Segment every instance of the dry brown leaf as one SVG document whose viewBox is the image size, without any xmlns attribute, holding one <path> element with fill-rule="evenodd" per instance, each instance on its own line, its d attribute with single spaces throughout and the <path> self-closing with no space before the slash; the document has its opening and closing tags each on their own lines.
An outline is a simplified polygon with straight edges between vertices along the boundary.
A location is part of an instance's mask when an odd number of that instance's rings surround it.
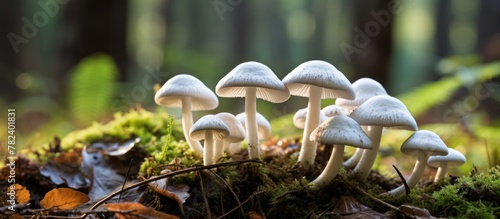
<svg viewBox="0 0 500 219">
<path fill-rule="evenodd" d="M 14 184 L 15 188 L 16 189 L 14 189 L 16 193 L 15 194 L 16 200 L 18 204 L 25 204 L 29 202 L 30 198 L 30 193 L 28 189 L 27 189 L 23 186 L 19 184 Z"/>
<path fill-rule="evenodd" d="M 72 189 L 66 188 L 60 188 L 58 189 L 54 189 L 48 192 L 40 202 L 40 205 L 44 208 L 49 209 L 47 208 L 69 209 L 73 209 L 89 201 L 89 197 L 83 193 Z"/>
<path fill-rule="evenodd" d="M 103 205 L 109 210 L 112 211 L 132 211 L 129 213 L 115 213 L 115 216 L 119 219 L 135 219 L 139 216 L 148 218 L 165 219 L 179 219 L 179 217 L 161 212 L 155 210 L 155 209 L 148 207 L 136 202 L 123 202 L 121 203 L 111 203 Z"/>
<path fill-rule="evenodd" d="M 165 179 L 159 179 L 161 180 L 154 181 L 148 184 L 153 190 L 157 193 L 173 200 L 177 202 L 182 213 L 183 211 L 183 204 L 190 196 L 189 192 L 188 194 L 189 189 L 190 189 L 188 185 L 184 184 L 174 185 L 167 185 L 167 180 Z M 144 178 L 140 176 L 140 179 L 144 180 Z"/>
<path fill-rule="evenodd" d="M 265 219 L 265 217 L 261 216 L 261 215 L 254 211 L 250 211 L 249 213 L 248 211 L 248 217 L 251 219 Z"/>
<path fill-rule="evenodd" d="M 416 206 L 402 205 L 399 208 L 399 210 L 409 215 L 415 216 L 419 218 L 434 218 L 427 209 L 415 207 Z"/>
</svg>

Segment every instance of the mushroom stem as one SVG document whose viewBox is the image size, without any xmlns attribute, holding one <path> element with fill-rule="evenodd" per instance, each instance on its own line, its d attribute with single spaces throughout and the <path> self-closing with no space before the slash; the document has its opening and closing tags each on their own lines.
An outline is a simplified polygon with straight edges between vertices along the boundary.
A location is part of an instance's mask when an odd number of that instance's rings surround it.
<svg viewBox="0 0 500 219">
<path fill-rule="evenodd" d="M 420 151 L 417 152 L 417 157 L 415 165 L 413 170 L 409 177 L 405 180 L 409 188 L 413 188 L 418 182 L 422 176 L 424 172 L 425 168 L 427 164 L 428 155 L 424 152 Z M 387 193 L 387 194 L 395 196 L 402 194 L 406 190 L 404 185 L 400 185 L 400 186 L 388 192 Z"/>
<path fill-rule="evenodd" d="M 247 87 L 245 97 L 245 103 L 246 123 L 245 121 L 248 142 L 249 158 L 250 159 L 256 158 L 260 158 L 260 149 L 258 143 L 258 130 L 256 116 L 256 87 Z"/>
<path fill-rule="evenodd" d="M 204 144 L 204 150 L 203 155 L 204 165 L 209 165 L 213 164 L 213 146 L 214 144 L 213 133 L 212 131 L 208 131 L 205 133 Z"/>
<path fill-rule="evenodd" d="M 341 166 L 343 159 L 344 149 L 345 145 L 335 145 L 333 151 L 327 164 L 321 174 L 314 180 L 310 183 L 318 187 L 324 187 L 334 179 L 341 167 Z"/>
<path fill-rule="evenodd" d="M 303 134 L 302 143 L 299 156 L 298 161 L 303 167 L 310 167 L 314 162 L 316 155 L 317 143 L 309 139 L 311 132 L 318 126 L 319 120 L 321 100 L 321 96 L 322 88 L 315 86 L 310 86 L 309 93 L 308 112 L 306 117 L 305 126 Z"/>
<path fill-rule="evenodd" d="M 182 124 L 184 136 L 190 147 L 199 157 L 203 154 L 203 148 L 200 143 L 200 142 L 190 138 L 189 135 L 190 130 L 193 125 L 193 120 L 191 106 L 191 97 L 187 96 L 186 96 L 182 98 Z"/>
<path fill-rule="evenodd" d="M 354 169 L 354 173 L 358 174 L 359 177 L 365 178 L 367 177 L 374 163 L 377 156 L 383 127 L 381 126 L 370 126 L 366 129 L 368 129 L 368 135 L 370 138 L 373 144 L 373 149 L 369 150 L 364 150 L 359 162 Z"/>
<path fill-rule="evenodd" d="M 347 160 L 342 164 L 345 168 L 349 169 L 353 169 L 359 162 L 364 151 L 364 149 L 360 148 L 356 148 L 356 149 L 353 155 Z M 368 133 L 368 129 L 367 126 L 361 126 L 364 132 L 367 133 Z"/>
<path fill-rule="evenodd" d="M 216 162 L 223 156 L 224 152 L 224 145 L 225 145 L 227 141 L 221 140 L 215 140 L 215 143 L 213 149 L 214 150 L 213 155 L 213 161 Z"/>
<path fill-rule="evenodd" d="M 443 161 L 439 163 L 441 164 L 440 165 L 435 176 L 434 181 L 435 182 L 436 182 L 445 177 L 447 170 L 448 162 Z"/>
</svg>

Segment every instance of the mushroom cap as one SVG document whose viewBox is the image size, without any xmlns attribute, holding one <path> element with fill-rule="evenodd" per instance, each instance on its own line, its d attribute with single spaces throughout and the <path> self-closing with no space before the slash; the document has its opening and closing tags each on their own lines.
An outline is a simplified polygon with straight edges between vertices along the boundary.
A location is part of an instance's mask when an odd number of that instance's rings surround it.
<svg viewBox="0 0 500 219">
<path fill-rule="evenodd" d="M 448 167 L 453 166 L 458 166 L 462 165 L 466 162 L 466 158 L 465 157 L 462 153 L 454 149 L 450 148 L 448 148 L 448 154 L 444 156 L 437 155 L 429 157 L 427 162 L 430 166 L 434 167 L 438 167 L 440 166 L 440 162 L 447 162 Z"/>
<path fill-rule="evenodd" d="M 306 118 L 308 113 L 308 108 L 302 108 L 304 109 L 300 109 L 294 114 L 293 119 L 294 126 L 300 129 L 304 129 L 305 125 Z M 324 122 L 324 121 L 329 118 L 326 116 L 320 111 L 319 122 L 320 123 Z"/>
<path fill-rule="evenodd" d="M 369 99 L 351 112 L 350 117 L 352 118 L 361 125 L 366 126 L 379 126 L 398 129 L 414 130 L 418 130 L 417 124 L 415 120 L 404 104 L 399 100 L 393 97 L 386 95 L 378 95 L 380 96 L 375 96 Z"/>
<path fill-rule="evenodd" d="M 270 135 L 271 130 L 271 126 L 269 122 L 264 116 L 257 112 L 256 115 L 256 117 L 258 128 L 259 139 L 263 139 Z M 246 119 L 246 115 L 244 112 L 237 115 L 236 116 L 236 117 L 245 129 Z"/>
<path fill-rule="evenodd" d="M 212 131 L 215 140 L 221 140 L 229 136 L 229 129 L 227 125 L 219 118 L 213 115 L 205 115 L 195 122 L 192 127 L 189 134 L 192 139 L 200 141 L 201 140 L 205 138 L 205 133 L 208 131 Z"/>
<path fill-rule="evenodd" d="M 428 156 L 437 155 L 448 155 L 448 149 L 445 143 L 441 139 L 438 135 L 433 132 L 426 130 L 419 130 L 412 134 L 408 139 L 404 141 L 400 149 L 403 154 L 411 155 L 415 151 L 426 151 Z"/>
<path fill-rule="evenodd" d="M 322 144 L 327 144 L 332 145 L 336 144 L 347 145 L 365 149 L 372 149 L 373 147 L 372 143 L 370 139 L 362 129 L 361 126 L 348 116 L 344 115 L 340 115 L 331 117 L 322 123 L 315 129 L 313 131 L 310 136 L 310 141 L 315 141 Z"/>
<path fill-rule="evenodd" d="M 234 115 L 226 112 L 222 112 L 215 115 L 215 116 L 219 118 L 228 126 L 229 130 L 229 136 L 223 140 L 228 141 L 234 143 L 240 142 L 244 140 L 246 135 L 244 127 L 242 125 Z"/>
<path fill-rule="evenodd" d="M 347 109 L 343 107 L 336 105 L 331 105 L 324 107 L 321 111 L 322 114 L 328 117 L 330 117 L 338 115 L 348 115 L 349 113 Z"/>
<path fill-rule="evenodd" d="M 219 81 L 216 86 L 216 92 L 218 96 L 225 97 L 245 97 L 246 92 L 246 88 L 251 87 L 257 88 L 256 97 L 268 101 L 275 103 L 280 103 L 285 101 L 290 98 L 290 93 L 283 83 L 278 78 L 270 68 L 261 63 L 252 61 L 248 62 L 245 62 L 238 65 Z"/>
<path fill-rule="evenodd" d="M 157 104 L 169 107 L 180 108 L 182 107 L 182 98 L 186 96 L 191 97 L 192 110 L 208 110 L 215 109 L 218 105 L 218 100 L 216 95 L 202 82 L 198 79 L 190 75 L 184 74 L 179 74 L 169 79 L 156 93 L 154 99 Z"/>
<path fill-rule="evenodd" d="M 329 98 L 336 98 L 355 99 L 355 93 L 351 84 L 344 74 L 337 70 L 334 66 L 327 62 L 319 60 L 311 60 L 301 64 L 294 69 L 282 80 L 292 95 L 305 97 L 309 97 L 309 90 L 311 86 L 316 86 L 322 88 L 321 97 L 322 99 Z"/>
<path fill-rule="evenodd" d="M 357 80 L 352 84 L 354 90 L 356 94 L 356 98 L 354 100 L 350 100 L 341 98 L 336 99 L 335 104 L 339 106 L 344 107 L 351 110 L 357 107 L 366 101 L 370 98 L 374 96 L 381 95 L 387 95 L 387 93 L 383 86 L 378 82 L 370 78 L 361 78 Z"/>
</svg>

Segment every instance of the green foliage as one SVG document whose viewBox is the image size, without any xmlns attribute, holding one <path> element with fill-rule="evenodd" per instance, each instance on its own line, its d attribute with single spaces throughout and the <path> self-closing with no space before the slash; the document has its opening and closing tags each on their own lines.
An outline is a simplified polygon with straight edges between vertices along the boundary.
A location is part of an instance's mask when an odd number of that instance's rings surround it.
<svg viewBox="0 0 500 219">
<path fill-rule="evenodd" d="M 428 110 L 432 107 L 445 102 L 445 101 L 449 100 L 452 95 L 460 86 L 460 81 L 453 77 L 449 77 L 440 80 L 436 82 L 429 83 L 422 86 L 411 92 L 402 95 L 398 97 L 407 107 L 410 112 L 414 117 L 418 117 Z"/>
<path fill-rule="evenodd" d="M 72 114 L 72 118 L 81 123 L 87 123 L 88 121 L 92 121 L 98 118 L 108 109 L 114 93 L 115 83 L 118 73 L 118 71 L 111 57 L 103 54 L 97 54 L 84 58 L 73 70 L 70 77 L 68 86 L 69 90 L 68 100 L 69 106 L 69 110 Z"/>
<path fill-rule="evenodd" d="M 408 93 L 401 95 L 398 97 L 408 108 L 414 117 L 418 117 L 431 108 L 449 100 L 457 89 L 461 86 L 465 86 L 469 87 L 473 85 L 486 82 L 492 78 L 500 76 L 500 62 L 495 62 L 491 63 L 460 68 L 458 67 L 452 67 L 457 71 L 453 76 L 445 77 L 440 80 L 426 84 Z"/>
<path fill-rule="evenodd" d="M 302 136 L 303 130 L 296 128 L 293 123 L 293 115 L 295 114 L 289 114 L 282 116 L 271 121 L 270 123 L 272 128 L 272 132 L 273 136 L 282 137 L 294 138 L 297 137 Z"/>
</svg>

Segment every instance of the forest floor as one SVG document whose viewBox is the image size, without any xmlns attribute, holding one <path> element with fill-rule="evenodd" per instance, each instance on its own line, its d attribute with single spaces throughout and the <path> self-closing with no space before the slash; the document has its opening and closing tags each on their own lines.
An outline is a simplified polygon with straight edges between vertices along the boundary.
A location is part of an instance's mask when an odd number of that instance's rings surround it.
<svg viewBox="0 0 500 219">
<path fill-rule="evenodd" d="M 110 218 L 114 216 L 118 218 L 431 218 L 435 217 L 458 218 L 500 218 L 500 167 L 492 168 L 486 173 L 478 172 L 475 168 L 466 176 L 449 176 L 437 183 L 425 178 L 407 194 L 396 197 L 379 195 L 402 184 L 401 178 L 391 178 L 374 171 L 365 179 L 360 179 L 349 171 L 342 169 L 333 182 L 320 189 L 309 187 L 308 183 L 321 173 L 324 163 L 323 146 L 319 146 L 316 165 L 308 172 L 296 168 L 296 155 L 300 141 L 291 138 L 269 139 L 262 146 L 264 158 L 260 160 L 248 160 L 245 149 L 238 154 L 223 157 L 214 165 L 202 166 L 199 159 L 192 154 L 182 139 L 182 135 L 170 116 L 146 111 L 134 111 L 127 114 L 119 114 L 111 123 L 95 125 L 70 134 L 61 139 L 57 138 L 45 147 L 25 151 L 26 156 L 19 156 L 14 162 L 14 169 L 10 164 L 14 161 L 6 159 L 0 174 L 0 190 L 7 191 L 0 199 L 0 213 L 11 218 L 39 216 L 45 218 Z M 15 185 L 7 179 L 15 171 Z M 15 204 L 9 194 L 15 194 Z"/>
</svg>

